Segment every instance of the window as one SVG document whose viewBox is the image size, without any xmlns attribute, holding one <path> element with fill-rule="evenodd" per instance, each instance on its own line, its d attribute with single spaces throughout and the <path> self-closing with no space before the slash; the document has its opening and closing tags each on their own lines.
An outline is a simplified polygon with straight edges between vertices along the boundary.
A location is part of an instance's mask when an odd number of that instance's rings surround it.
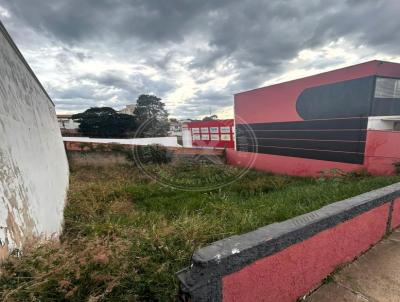
<svg viewBox="0 0 400 302">
<path fill-rule="evenodd" d="M 221 140 L 224 141 L 230 141 L 231 139 L 231 138 L 229 134 L 222 134 L 221 136 Z"/>
<path fill-rule="evenodd" d="M 192 133 L 200 133 L 199 128 L 192 128 Z"/>
<path fill-rule="evenodd" d="M 211 140 L 214 141 L 219 141 L 219 135 L 217 134 L 211 134 Z"/>
<path fill-rule="evenodd" d="M 400 79 L 386 78 L 377 78 L 376 85 L 375 94 L 375 98 L 400 98 Z"/>
<path fill-rule="evenodd" d="M 221 128 L 221 133 L 230 133 L 230 127 L 221 127 L 220 130 Z"/>
<path fill-rule="evenodd" d="M 201 129 L 201 133 L 208 133 L 209 132 L 209 128 L 207 127 L 202 127 Z"/>
<path fill-rule="evenodd" d="M 219 132 L 219 128 L 217 127 L 210 127 L 210 132 L 213 133 L 218 133 Z"/>
<path fill-rule="evenodd" d="M 200 140 L 200 135 L 198 134 L 194 134 L 192 137 L 193 140 Z"/>
<path fill-rule="evenodd" d="M 202 134 L 201 137 L 202 140 L 210 140 L 210 136 L 207 134 Z"/>
</svg>

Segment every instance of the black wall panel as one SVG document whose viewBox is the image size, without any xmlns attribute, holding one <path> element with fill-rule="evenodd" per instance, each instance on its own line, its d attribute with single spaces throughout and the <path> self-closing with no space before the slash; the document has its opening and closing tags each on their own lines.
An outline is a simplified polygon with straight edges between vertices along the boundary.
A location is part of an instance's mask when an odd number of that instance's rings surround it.
<svg viewBox="0 0 400 302">
<path fill-rule="evenodd" d="M 265 146 L 258 146 L 257 153 L 260 153 L 276 155 L 296 157 L 313 159 L 320 160 L 339 162 L 346 163 L 358 164 L 362 164 L 364 159 L 364 154 L 360 153 L 354 153 L 334 152 L 315 150 L 293 149 L 277 148 Z M 247 146 L 239 146 L 237 147 L 237 151 L 248 152 Z"/>
<path fill-rule="evenodd" d="M 363 164 L 368 117 L 358 118 L 304 121 L 296 122 L 266 123 L 261 123 L 236 126 L 237 150 L 244 152 L 252 152 L 297 157 L 358 164 Z"/>
<path fill-rule="evenodd" d="M 304 149 L 325 150 L 351 152 L 363 153 L 365 148 L 365 142 L 351 141 L 341 141 L 329 140 L 325 141 L 319 140 L 295 140 L 273 139 L 262 139 L 258 138 L 258 144 L 265 146 L 285 148 L 299 148 Z M 249 145 L 245 141 L 240 145 Z"/>
<path fill-rule="evenodd" d="M 343 130 L 339 129 L 337 130 L 334 129 L 330 130 L 297 130 L 275 131 L 253 131 L 257 139 L 264 138 L 287 139 L 297 139 L 320 140 L 326 140 L 349 141 L 356 141 L 365 140 L 366 130 L 355 129 L 353 130 Z M 243 133 L 238 130 L 237 135 L 239 136 Z"/>
<path fill-rule="evenodd" d="M 250 128 L 253 130 L 309 130 L 344 129 L 355 129 L 366 128 L 368 123 L 368 117 L 359 118 L 361 117 L 356 117 L 354 118 L 347 118 L 327 119 L 311 120 L 288 122 L 259 123 L 244 126 L 238 125 L 239 129 L 245 129 Z"/>
<path fill-rule="evenodd" d="M 400 115 L 400 98 L 375 98 L 373 102 L 371 116 L 385 116 L 396 115 Z"/>
<path fill-rule="evenodd" d="M 296 105 L 297 112 L 304 120 L 317 119 L 343 118 L 348 117 L 369 116 L 371 107 L 371 103 L 373 95 L 375 82 L 375 77 L 373 76 L 341 82 L 305 89 L 298 99 Z"/>
</svg>

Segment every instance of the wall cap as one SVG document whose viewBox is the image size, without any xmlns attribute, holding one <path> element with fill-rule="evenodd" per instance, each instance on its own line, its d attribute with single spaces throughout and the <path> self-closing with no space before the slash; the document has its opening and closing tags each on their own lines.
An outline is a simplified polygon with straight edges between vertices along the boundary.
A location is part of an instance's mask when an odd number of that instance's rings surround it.
<svg viewBox="0 0 400 302">
<path fill-rule="evenodd" d="M 370 210 L 392 201 L 400 195 L 400 182 L 350 198 L 327 205 L 315 211 L 281 222 L 268 225 L 251 232 L 241 235 L 237 235 L 217 241 L 196 251 L 192 258 L 192 265 L 178 272 L 177 276 L 180 281 L 183 292 L 190 292 L 196 302 L 195 296 L 214 297 L 210 300 L 219 300 L 221 277 L 237 271 L 259 259 L 272 255 L 290 246 L 305 240 L 324 230 L 328 229 Z M 218 284 L 211 287 L 211 291 L 204 289 L 212 284 Z"/>
</svg>

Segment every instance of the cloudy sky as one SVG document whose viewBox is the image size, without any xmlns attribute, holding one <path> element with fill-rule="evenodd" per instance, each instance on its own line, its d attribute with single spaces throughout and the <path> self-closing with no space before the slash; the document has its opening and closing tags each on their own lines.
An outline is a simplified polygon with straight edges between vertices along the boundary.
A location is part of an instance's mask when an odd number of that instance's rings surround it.
<svg viewBox="0 0 400 302">
<path fill-rule="evenodd" d="M 156 94 L 166 103 L 171 116 L 183 118 L 203 117 L 211 112 L 222 117 L 231 117 L 232 111 L 233 93 L 374 59 L 400 62 L 400 0 L 290 0 L 286 1 L 258 0 L 38 0 L 0 0 L 0 17 L 22 52 L 56 104 L 58 113 L 77 112 L 93 106 L 109 106 L 120 109 L 129 103 L 134 103 L 140 93 Z"/>
</svg>

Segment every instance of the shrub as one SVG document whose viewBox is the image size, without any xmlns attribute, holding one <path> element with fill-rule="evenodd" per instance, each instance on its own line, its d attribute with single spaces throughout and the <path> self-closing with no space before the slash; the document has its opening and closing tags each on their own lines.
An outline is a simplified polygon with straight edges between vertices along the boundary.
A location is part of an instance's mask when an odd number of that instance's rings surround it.
<svg viewBox="0 0 400 302">
<path fill-rule="evenodd" d="M 127 151 L 126 150 L 127 148 L 123 145 L 115 143 L 111 143 L 109 146 L 110 150 L 115 152 L 119 152 L 123 153 Z"/>
<path fill-rule="evenodd" d="M 346 177 L 355 178 L 363 178 L 371 176 L 371 174 L 367 169 L 363 168 L 361 169 L 360 169 L 350 172 L 347 173 Z"/>
<path fill-rule="evenodd" d="M 397 162 L 393 164 L 395 168 L 396 175 L 400 175 L 400 162 Z"/>
<path fill-rule="evenodd" d="M 149 145 L 145 146 L 138 146 L 131 152 L 127 154 L 128 160 L 134 161 L 138 161 L 143 164 L 162 164 L 167 163 L 171 161 L 171 155 L 167 148 L 160 145 Z"/>
<path fill-rule="evenodd" d="M 325 178 L 329 178 L 342 177 L 347 175 L 348 174 L 344 171 L 338 168 L 333 168 L 331 169 L 327 169 L 320 172 L 320 177 Z"/>
</svg>

